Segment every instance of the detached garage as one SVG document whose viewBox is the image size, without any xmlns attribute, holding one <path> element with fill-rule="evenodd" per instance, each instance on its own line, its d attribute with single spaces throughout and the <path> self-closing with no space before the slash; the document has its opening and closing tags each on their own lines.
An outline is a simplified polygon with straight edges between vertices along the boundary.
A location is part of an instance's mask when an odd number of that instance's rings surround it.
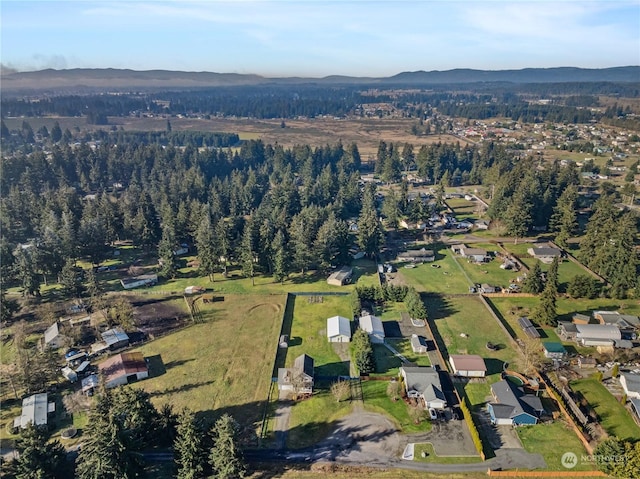
<svg viewBox="0 0 640 479">
<path fill-rule="evenodd" d="M 348 318 L 340 316 L 335 316 L 327 319 L 327 336 L 329 342 L 350 342 L 351 336 L 351 330 L 350 321 Z"/>
<path fill-rule="evenodd" d="M 370 337 L 372 343 L 377 343 L 379 344 L 384 343 L 385 334 L 382 322 L 378 317 L 371 315 L 367 315 L 361 317 L 359 321 L 360 328 L 368 333 Z"/>
<path fill-rule="evenodd" d="M 450 355 L 449 360 L 452 370 L 454 376 L 469 377 L 485 377 L 487 369 L 484 361 L 482 357 L 478 355 Z"/>
</svg>

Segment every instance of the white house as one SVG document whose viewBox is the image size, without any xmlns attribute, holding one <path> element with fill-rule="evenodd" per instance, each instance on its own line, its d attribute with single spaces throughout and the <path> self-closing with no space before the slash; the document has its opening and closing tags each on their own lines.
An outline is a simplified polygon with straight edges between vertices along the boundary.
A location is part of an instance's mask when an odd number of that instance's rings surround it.
<svg viewBox="0 0 640 479">
<path fill-rule="evenodd" d="M 628 373 L 620 373 L 620 382 L 627 396 L 630 400 L 631 398 L 640 399 L 640 374 Z"/>
<path fill-rule="evenodd" d="M 39 393 L 27 397 L 23 399 L 21 416 L 16 417 L 13 424 L 14 428 L 19 428 L 26 429 L 29 423 L 31 423 L 35 426 L 46 426 L 48 421 L 48 397 L 47 393 Z"/>
<path fill-rule="evenodd" d="M 306 354 L 302 354 L 294 360 L 294 364 L 292 368 L 278 368 L 278 389 L 282 391 L 291 391 L 303 394 L 312 394 L 314 381 L 314 359 Z"/>
<path fill-rule="evenodd" d="M 329 342 L 350 342 L 351 336 L 351 328 L 349 319 L 345 317 L 339 316 L 334 316 L 327 319 L 327 336 Z"/>
<path fill-rule="evenodd" d="M 447 406 L 446 399 L 441 384 L 438 371 L 431 367 L 401 367 L 400 371 L 408 398 L 416 398 L 421 400 L 425 409 L 432 408 L 442 410 Z"/>
<path fill-rule="evenodd" d="M 385 334 L 382 322 L 378 317 L 371 315 L 365 315 L 360 318 L 359 322 L 360 328 L 368 333 L 370 337 L 372 343 L 384 343 Z"/>
<path fill-rule="evenodd" d="M 133 277 L 129 277 L 121 279 L 120 281 L 123 288 L 128 290 L 144 286 L 150 286 L 156 284 L 158 281 L 158 276 L 155 274 L 146 274 Z"/>
<path fill-rule="evenodd" d="M 487 370 L 485 363 L 482 357 L 478 355 L 450 355 L 449 360 L 452 370 L 454 376 L 471 377 L 485 377 Z"/>
</svg>

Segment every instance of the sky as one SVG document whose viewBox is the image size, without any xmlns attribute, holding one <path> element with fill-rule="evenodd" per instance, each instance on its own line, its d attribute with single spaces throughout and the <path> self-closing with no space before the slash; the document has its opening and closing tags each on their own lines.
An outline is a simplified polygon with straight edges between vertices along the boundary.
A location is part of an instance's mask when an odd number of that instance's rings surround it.
<svg viewBox="0 0 640 479">
<path fill-rule="evenodd" d="M 220 1 L 73 0 L 59 1 L 0 0 L 0 61 L 3 66 L 24 71 L 52 68 L 126 68 L 136 70 L 156 69 L 260 74 L 269 77 L 297 76 L 320 77 L 331 75 L 369 76 L 389 76 L 406 71 L 470 68 L 492 70 L 567 66 L 599 68 L 640 64 L 640 0 L 534 0 L 413 0 L 242 0 Z"/>
</svg>

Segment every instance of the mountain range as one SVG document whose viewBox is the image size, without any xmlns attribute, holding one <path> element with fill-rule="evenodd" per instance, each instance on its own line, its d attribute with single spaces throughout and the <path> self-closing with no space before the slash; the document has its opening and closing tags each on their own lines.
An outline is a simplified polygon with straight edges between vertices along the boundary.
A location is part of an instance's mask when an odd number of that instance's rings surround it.
<svg viewBox="0 0 640 479">
<path fill-rule="evenodd" d="M 2 92 L 10 92 L 85 90 L 138 90 L 172 88 L 202 88 L 223 86 L 297 84 L 338 85 L 357 84 L 373 86 L 391 85 L 422 86 L 449 84 L 490 83 L 553 83 L 576 82 L 640 82 L 640 66 L 624 66 L 599 69 L 590 69 L 571 67 L 543 68 L 529 68 L 517 70 L 489 70 L 457 69 L 442 71 L 425 71 L 403 72 L 390 77 L 369 77 L 331 76 L 320 78 L 288 77 L 272 78 L 249 74 L 156 70 L 138 71 L 126 69 L 68 69 L 60 70 L 50 69 L 26 72 L 19 72 L 3 69 L 0 79 Z"/>
</svg>

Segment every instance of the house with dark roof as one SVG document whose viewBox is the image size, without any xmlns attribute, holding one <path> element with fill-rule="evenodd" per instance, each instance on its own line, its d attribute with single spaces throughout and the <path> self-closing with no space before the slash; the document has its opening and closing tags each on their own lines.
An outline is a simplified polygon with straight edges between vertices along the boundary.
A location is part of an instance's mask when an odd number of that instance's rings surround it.
<svg viewBox="0 0 640 479">
<path fill-rule="evenodd" d="M 98 365 L 99 370 L 104 378 L 106 388 L 111 388 L 137 381 L 148 377 L 148 366 L 141 352 L 126 352 L 111 357 Z"/>
<path fill-rule="evenodd" d="M 560 360 L 566 357 L 567 352 L 562 343 L 558 342 L 543 342 L 542 344 L 544 356 L 550 359 L 556 359 Z"/>
<path fill-rule="evenodd" d="M 403 252 L 397 254 L 397 261 L 417 263 L 433 262 L 435 259 L 435 255 L 433 250 L 429 250 L 422 248 L 418 250 L 410 250 Z"/>
<path fill-rule="evenodd" d="M 631 340 L 637 339 L 637 331 L 640 327 L 640 320 L 637 316 L 631 315 L 623 315 L 616 311 L 593 311 L 592 315 L 595 321 L 602 325 L 614 325 L 621 331 L 622 339 Z"/>
<path fill-rule="evenodd" d="M 525 394 L 523 388 L 516 386 L 507 380 L 502 380 L 491 385 L 491 391 L 494 401 L 488 404 L 487 408 L 491 418 L 492 423 L 498 425 L 529 425 L 538 423 L 538 418 L 544 411 L 541 400 L 538 396 L 531 394 Z"/>
<path fill-rule="evenodd" d="M 484 360 L 480 355 L 449 355 L 449 361 L 454 376 L 469 377 L 485 377 L 487 370 Z"/>
<path fill-rule="evenodd" d="M 561 258 L 562 254 L 562 250 L 556 248 L 550 247 L 534 247 L 527 249 L 527 253 L 536 259 L 546 264 L 552 263 L 555 258 Z"/>
<path fill-rule="evenodd" d="M 620 373 L 620 383 L 622 386 L 624 391 L 628 398 L 634 398 L 640 400 L 640 374 L 632 373 Z"/>
<path fill-rule="evenodd" d="M 314 359 L 306 354 L 302 354 L 295 359 L 292 368 L 278 368 L 278 389 L 282 391 L 291 391 L 300 394 L 312 394 L 314 382 Z"/>
<path fill-rule="evenodd" d="M 404 366 L 400 368 L 400 374 L 402 377 L 406 392 L 408 397 L 418 399 L 423 407 L 427 410 L 431 408 L 441 410 L 445 408 L 447 404 L 445 395 L 444 395 L 438 371 L 432 367 Z"/>
</svg>

